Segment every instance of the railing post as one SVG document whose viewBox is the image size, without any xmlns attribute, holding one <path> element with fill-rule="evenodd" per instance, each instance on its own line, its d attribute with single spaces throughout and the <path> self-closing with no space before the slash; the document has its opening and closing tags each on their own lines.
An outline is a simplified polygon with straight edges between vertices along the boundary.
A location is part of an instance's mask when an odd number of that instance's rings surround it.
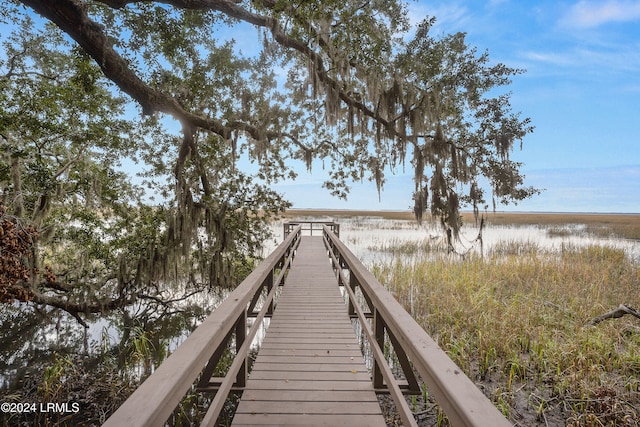
<svg viewBox="0 0 640 427">
<path fill-rule="evenodd" d="M 267 295 L 270 293 L 274 285 L 274 273 L 273 268 L 268 275 L 265 281 L 265 285 L 267 290 Z M 267 312 L 266 314 L 269 316 L 273 314 L 274 309 L 273 300 L 271 300 L 268 307 Z"/>
<path fill-rule="evenodd" d="M 208 389 L 212 387 L 217 387 L 216 383 L 211 384 L 211 380 L 217 366 L 224 353 L 227 348 L 227 344 L 231 338 L 233 332 L 229 331 L 229 332 L 213 354 L 201 374 L 200 379 L 197 385 L 197 389 Z"/>
<path fill-rule="evenodd" d="M 349 277 L 349 285 L 355 296 L 356 287 L 359 285 L 355 276 L 352 272 L 350 272 Z M 355 305 L 357 302 L 351 300 L 353 299 L 349 298 L 348 311 L 349 316 L 352 317 L 356 316 Z M 340 267 L 339 265 L 338 268 Z"/>
<path fill-rule="evenodd" d="M 384 322 L 381 315 L 377 309 L 378 308 L 374 308 L 373 324 L 374 328 L 374 332 L 376 341 L 380 349 L 384 352 L 385 347 L 384 332 Z M 382 389 L 384 386 L 384 381 L 382 373 L 379 365 L 378 367 L 378 363 L 374 358 L 373 365 L 373 383 L 374 389 Z"/>
<path fill-rule="evenodd" d="M 242 346 L 246 338 L 247 311 L 243 311 L 240 316 L 237 322 L 235 327 L 236 343 L 236 352 Z M 244 357 L 244 361 L 236 377 L 236 387 L 245 387 L 247 382 L 248 374 L 248 366 L 247 362 L 248 356 L 248 352 Z M 236 357 L 240 357 L 243 355 L 236 354 Z"/>
</svg>

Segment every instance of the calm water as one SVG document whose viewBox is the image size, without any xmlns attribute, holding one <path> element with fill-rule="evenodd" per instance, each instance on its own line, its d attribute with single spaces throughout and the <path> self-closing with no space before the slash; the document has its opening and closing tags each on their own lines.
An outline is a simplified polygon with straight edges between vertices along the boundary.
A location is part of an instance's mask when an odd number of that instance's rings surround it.
<svg viewBox="0 0 640 427">
<path fill-rule="evenodd" d="M 387 261 L 399 254 L 383 249 L 402 246 L 407 243 L 426 244 L 446 250 L 446 243 L 442 229 L 438 224 L 424 224 L 420 226 L 414 221 L 406 220 L 390 220 L 379 217 L 359 217 L 341 218 L 325 216 L 326 217 L 298 217 L 297 221 L 334 221 L 340 224 L 340 238 L 349 248 L 367 266 L 371 266 L 374 262 Z M 561 250 L 563 246 L 585 247 L 592 245 L 604 245 L 624 250 L 630 258 L 640 262 L 640 241 L 614 238 L 602 238 L 587 234 L 585 224 L 568 224 L 564 226 L 520 225 L 515 226 L 493 225 L 485 225 L 482 236 L 482 253 L 485 255 L 506 245 L 521 244 L 552 252 Z M 473 253 L 480 255 L 481 247 L 476 240 L 479 230 L 475 224 L 463 225 L 459 241 L 454 243 L 456 253 L 461 254 Z M 264 253 L 265 257 L 282 239 L 284 221 L 277 221 L 271 226 L 276 238 L 266 243 Z"/>
</svg>

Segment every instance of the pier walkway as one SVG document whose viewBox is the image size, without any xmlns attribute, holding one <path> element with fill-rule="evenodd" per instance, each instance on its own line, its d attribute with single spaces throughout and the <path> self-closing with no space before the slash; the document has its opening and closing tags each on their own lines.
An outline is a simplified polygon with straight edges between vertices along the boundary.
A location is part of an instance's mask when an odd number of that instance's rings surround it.
<svg viewBox="0 0 640 427">
<path fill-rule="evenodd" d="M 285 239 L 191 334 L 137 389 L 103 425 L 110 427 L 133 426 L 163 426 L 180 416 L 175 410 L 187 394 L 201 393 L 206 406 L 206 414 L 197 421 L 202 426 L 227 425 L 219 416 L 234 399 L 229 400 L 231 393 L 240 397 L 232 422 L 232 426 L 271 425 L 376 427 L 387 425 L 376 394 L 389 394 L 403 426 L 418 426 L 405 394 L 420 394 L 424 385 L 454 426 L 510 426 L 508 421 L 461 370 L 385 289 L 339 239 L 339 224 L 323 223 L 320 235 L 313 236 L 315 221 L 305 228 L 300 223 L 284 225 Z M 266 334 L 260 343 L 256 337 L 266 327 Z M 194 424 L 194 414 L 190 414 L 186 424 Z M 255 345 L 259 345 L 257 356 L 252 361 Z M 302 230 L 310 232 L 311 236 L 302 236 Z M 365 364 L 363 348 L 369 359 Z"/>
<path fill-rule="evenodd" d="M 268 424 L 273 425 L 386 426 L 349 316 L 321 237 L 304 236 L 301 241 L 294 264 L 288 274 L 265 338 L 262 343 L 233 421 L 233 426 Z"/>
</svg>

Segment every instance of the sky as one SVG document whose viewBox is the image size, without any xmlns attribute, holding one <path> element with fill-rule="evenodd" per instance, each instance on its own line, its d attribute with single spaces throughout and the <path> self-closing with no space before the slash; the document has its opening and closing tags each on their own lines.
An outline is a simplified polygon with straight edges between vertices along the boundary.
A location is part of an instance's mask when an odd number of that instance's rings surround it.
<svg viewBox="0 0 640 427">
<path fill-rule="evenodd" d="M 492 61 L 527 70 L 524 74 L 514 77 L 511 86 L 513 110 L 531 119 L 536 130 L 525 138 L 522 151 L 516 148 L 511 158 L 524 163 L 525 184 L 546 190 L 539 195 L 513 206 L 498 206 L 498 210 L 556 212 L 597 212 L 640 213 L 640 40 L 640 1 L 622 0 L 588 1 L 529 1 L 503 0 L 481 1 L 428 1 L 407 2 L 413 24 L 421 22 L 427 14 L 437 18 L 434 34 L 466 32 L 468 44 L 478 47 L 478 53 L 488 50 Z M 310 175 L 302 172 L 298 181 L 275 186 L 288 196 L 296 208 L 403 210 L 412 208 L 412 181 L 409 175 L 390 176 L 379 201 L 374 184 L 354 184 L 348 202 L 333 198 L 320 186 L 324 176 L 320 168 L 315 167 Z"/>
<path fill-rule="evenodd" d="M 640 91 L 640 0 L 555 0 L 533 1 L 511 0 L 468 1 L 454 0 L 406 0 L 411 21 L 415 26 L 429 15 L 437 18 L 432 35 L 466 32 L 468 44 L 477 47 L 479 53 L 488 50 L 492 62 L 526 70 L 524 74 L 515 76 L 510 87 L 512 109 L 531 119 L 536 129 L 524 139 L 523 149 L 516 148 L 511 159 L 524 163 L 525 185 L 543 189 L 542 193 L 516 205 L 498 206 L 498 210 L 549 212 L 599 212 L 640 213 Z M 309 175 L 302 163 L 297 181 L 277 184 L 273 188 L 285 194 L 295 208 L 364 209 L 371 210 L 410 210 L 414 204 L 411 197 L 414 188 L 411 172 L 389 175 L 380 198 L 373 183 L 353 183 L 349 200 L 343 201 L 333 197 L 321 186 L 327 175 L 317 161 Z M 247 37 L 236 37 L 239 48 L 255 49 L 255 30 L 250 30 Z"/>
</svg>

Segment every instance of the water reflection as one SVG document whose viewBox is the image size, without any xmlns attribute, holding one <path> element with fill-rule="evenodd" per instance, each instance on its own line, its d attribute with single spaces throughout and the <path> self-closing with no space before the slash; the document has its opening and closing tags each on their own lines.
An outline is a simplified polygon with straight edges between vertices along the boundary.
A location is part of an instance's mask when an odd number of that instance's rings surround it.
<svg viewBox="0 0 640 427">
<path fill-rule="evenodd" d="M 88 337 L 84 329 L 73 319 L 65 313 L 55 310 L 40 309 L 21 303 L 17 303 L 10 305 L 3 305 L 0 310 L 0 390 L 5 391 L 21 380 L 33 366 L 41 364 L 49 359 L 52 353 L 65 353 L 86 354 L 88 350 Z"/>
<path fill-rule="evenodd" d="M 429 251 L 434 252 L 447 253 L 447 245 L 443 230 L 437 223 L 425 223 L 418 225 L 414 220 L 391 220 L 380 217 L 339 217 L 325 216 L 319 217 L 301 216 L 294 219 L 298 221 L 334 221 L 340 224 L 340 238 L 359 259 L 367 266 L 371 266 L 375 263 L 386 262 L 397 256 L 403 257 L 403 244 L 409 257 L 414 257 L 416 252 L 424 254 Z M 476 239 L 480 230 L 476 223 L 470 223 L 462 225 L 459 241 L 453 243 L 457 254 L 469 254 L 486 255 L 498 248 L 522 243 L 529 246 L 534 246 L 549 252 L 559 253 L 568 245 L 576 247 L 585 247 L 595 245 L 608 246 L 623 250 L 633 260 L 640 261 L 640 241 L 613 237 L 605 238 L 593 235 L 585 224 L 539 225 L 486 225 L 482 234 L 482 247 Z M 282 236 L 283 223 L 289 219 L 273 222 L 272 229 L 275 236 Z M 265 254 L 275 248 L 275 241 L 269 241 L 265 246 Z M 419 245 L 423 250 L 413 251 Z"/>
<path fill-rule="evenodd" d="M 0 400 L 4 402 L 66 402 L 71 399 L 83 408 L 79 414 L 30 414 L 0 413 L 0 425 L 33 425 L 84 422 L 99 425 L 135 388 L 138 383 L 152 373 L 155 369 L 201 322 L 206 316 L 228 294 L 227 289 L 205 294 L 196 294 L 172 304 L 165 304 L 158 301 L 142 301 L 135 305 L 100 316 L 89 316 L 85 318 L 89 328 L 85 328 L 67 313 L 56 309 L 34 307 L 25 303 L 0 306 Z"/>
</svg>

